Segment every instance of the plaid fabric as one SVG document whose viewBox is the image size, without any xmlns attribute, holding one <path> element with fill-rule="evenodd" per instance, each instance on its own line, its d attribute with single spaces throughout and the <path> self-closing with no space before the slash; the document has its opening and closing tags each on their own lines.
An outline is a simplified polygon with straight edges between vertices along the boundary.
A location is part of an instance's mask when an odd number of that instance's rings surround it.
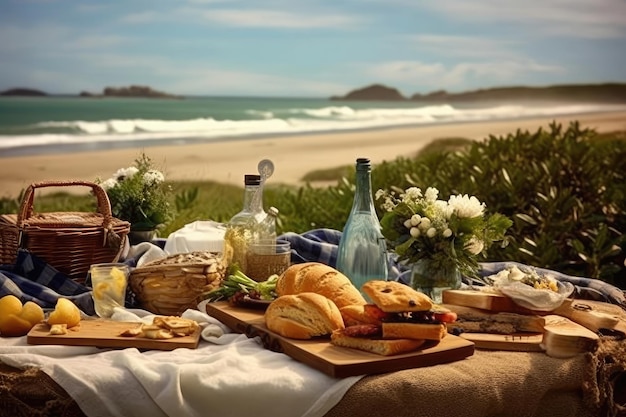
<svg viewBox="0 0 626 417">
<path fill-rule="evenodd" d="M 540 275 L 548 273 L 558 280 L 569 282 L 575 286 L 574 298 L 586 299 L 606 302 L 619 305 L 626 310 L 626 297 L 625 292 L 614 286 L 600 280 L 582 277 L 576 277 L 567 275 L 556 271 L 536 267 L 534 268 Z M 485 263 L 481 264 L 481 268 L 480 275 L 484 277 L 495 274 L 509 266 L 515 265 L 519 267 L 525 265 L 515 262 L 495 262 L 491 263 Z M 468 284 L 476 284 L 471 282 L 468 279 Z"/>
<path fill-rule="evenodd" d="M 292 262 L 296 263 L 316 261 L 335 267 L 338 247 L 341 236 L 341 231 L 329 229 L 315 229 L 300 235 L 293 233 L 289 233 L 279 236 L 279 239 L 290 241 L 292 250 Z M 575 287 L 574 298 L 602 301 L 619 305 L 626 310 L 626 298 L 623 291 L 612 285 L 596 279 L 569 276 L 558 272 L 539 268 L 534 268 L 540 273 L 550 272 L 557 279 L 572 283 Z M 389 278 L 408 283 L 410 271 L 407 266 L 397 262 L 396 255 L 389 253 Z M 485 276 L 494 274 L 510 265 L 517 264 L 513 262 L 495 262 L 491 263 L 481 263 L 480 275 Z M 463 283 L 469 286 L 478 284 L 467 277 L 463 277 Z"/>
<path fill-rule="evenodd" d="M 84 313 L 91 315 L 95 314 L 90 288 L 77 283 L 45 262 L 35 255 L 24 249 L 19 249 L 15 265 L 7 265 L 0 267 L 0 297 L 5 295 L 12 294 L 19 298 L 22 302 L 32 301 L 38 304 L 43 308 L 54 308 L 59 297 L 64 297 L 73 301 Z"/>
<path fill-rule="evenodd" d="M 73 300 L 82 311 L 89 315 L 95 315 L 91 293 L 91 288 L 75 282 L 26 250 L 20 250 L 15 265 L 0 266 L 0 297 L 12 293 L 24 302 L 33 301 L 45 308 L 53 308 L 58 298 L 62 296 Z M 333 229 L 315 229 L 302 234 L 286 233 L 278 237 L 279 240 L 289 241 L 292 249 L 291 259 L 293 263 L 312 262 L 320 262 L 335 267 L 339 242 L 341 238 L 341 232 Z M 619 305 L 626 310 L 626 298 L 622 290 L 600 280 L 570 276 L 554 271 L 549 271 L 555 278 L 572 283 L 575 287 L 575 298 L 597 300 Z M 408 267 L 397 262 L 396 255 L 389 253 L 389 278 L 405 282 L 410 272 Z M 481 276 L 494 274 L 510 265 L 516 263 L 510 262 L 481 263 Z M 463 277 L 464 285 L 476 285 L 469 278 Z M 130 296 L 126 301 L 127 307 L 133 307 L 134 304 Z M 125 262 L 131 265 L 137 260 L 127 258 Z M 539 273 L 546 272 L 546 269 L 536 268 Z"/>
<path fill-rule="evenodd" d="M 302 234 L 298 234 L 291 232 L 279 236 L 277 240 L 283 240 L 291 242 L 291 263 L 317 262 L 323 263 L 335 268 L 336 264 L 339 242 L 343 232 L 332 229 L 326 229 L 322 228 L 309 231 Z M 406 268 L 396 262 L 396 254 L 388 253 L 389 277 L 396 279 Z"/>
<path fill-rule="evenodd" d="M 292 250 L 291 263 L 317 262 L 323 263 L 335 267 L 336 266 L 337 250 L 342 233 L 339 231 L 331 229 L 315 229 L 302 234 L 298 234 L 291 232 L 280 235 L 277 239 L 290 242 Z"/>
</svg>

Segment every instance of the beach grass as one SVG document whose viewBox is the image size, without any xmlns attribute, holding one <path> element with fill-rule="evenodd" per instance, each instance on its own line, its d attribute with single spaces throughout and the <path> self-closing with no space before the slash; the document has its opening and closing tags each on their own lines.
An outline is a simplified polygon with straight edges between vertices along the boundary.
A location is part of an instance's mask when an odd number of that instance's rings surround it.
<svg viewBox="0 0 626 417">
<path fill-rule="evenodd" d="M 459 137 L 447 137 L 445 138 L 436 138 L 423 147 L 412 154 L 414 158 L 434 153 L 462 151 L 471 145 L 474 141 L 471 139 Z M 323 183 L 336 182 L 349 175 L 353 170 L 353 165 L 344 165 L 331 168 L 314 170 L 307 173 L 300 179 L 304 182 L 315 183 Z"/>
<path fill-rule="evenodd" d="M 510 129 L 508 133 L 471 139 L 461 134 L 434 135 L 425 143 L 413 139 L 397 158 L 374 163 L 373 189 L 414 185 L 422 187 L 437 186 L 443 198 L 452 193 L 467 193 L 478 196 L 491 209 L 501 209 L 514 219 L 517 243 L 494 253 L 492 259 L 517 261 L 570 273 L 577 268 L 578 275 L 600 278 L 626 288 L 626 274 L 623 252 L 626 248 L 624 202 L 624 162 L 616 159 L 622 157 L 626 131 L 606 130 L 600 132 L 560 127 L 535 130 Z M 341 229 L 351 207 L 354 190 L 354 167 L 336 162 L 352 159 L 340 153 L 349 148 L 354 153 L 377 156 L 377 151 L 391 147 L 403 134 L 431 132 L 428 128 L 414 131 L 400 131 L 396 134 L 373 132 L 345 136 L 328 138 L 321 150 L 323 158 L 293 158 L 293 154 L 313 157 L 321 140 L 312 141 L 304 137 L 281 143 L 282 161 L 277 158 L 277 173 L 290 168 L 316 167 L 298 176 L 302 181 L 288 183 L 271 179 L 264 189 L 264 207 L 279 207 L 279 232 L 303 232 L 320 227 Z M 226 222 L 243 207 L 243 191 L 241 174 L 257 164 L 247 159 L 244 165 L 237 159 L 235 182 L 214 180 L 167 178 L 174 192 L 170 203 L 176 208 L 176 215 L 159 230 L 160 238 L 198 219 Z M 36 197 L 35 212 L 93 211 L 95 207 L 93 196 L 60 192 Z M 186 169 L 198 158 L 198 147 L 188 148 L 166 148 L 170 155 L 180 154 L 180 162 L 167 168 L 174 173 Z M 0 198 L 0 213 L 17 213 L 21 200 L 19 195 Z M 260 140 L 256 149 L 243 146 L 236 148 L 239 156 L 249 151 L 257 162 L 260 148 L 272 150 L 277 142 Z M 596 117 L 590 120 L 603 122 L 610 116 L 617 126 L 623 125 L 623 119 L 610 115 Z M 106 156 L 129 158 L 129 152 L 110 153 Z M 51 171 L 47 159 L 37 163 Z M 234 151 L 218 144 L 211 149 Z M 120 168 L 119 159 L 114 159 L 113 167 Z M 31 164 L 28 168 L 31 175 L 37 167 Z M 476 126 L 472 125 L 458 131 L 468 131 Z M 73 159 L 66 166 L 75 168 Z M 24 159 L 16 159 L 25 168 Z M 325 163 L 332 167 L 319 169 Z M 84 157 L 86 165 L 93 161 Z"/>
<path fill-rule="evenodd" d="M 307 173 L 301 178 L 303 182 L 321 182 L 336 181 L 349 174 L 353 167 L 349 165 L 340 166 L 326 169 L 320 169 L 312 171 Z"/>
<path fill-rule="evenodd" d="M 440 153 L 444 151 L 452 152 L 465 150 L 475 141 L 467 138 L 459 137 L 448 137 L 446 138 L 436 138 L 431 142 L 415 153 L 414 157 L 418 157 L 434 153 Z"/>
</svg>

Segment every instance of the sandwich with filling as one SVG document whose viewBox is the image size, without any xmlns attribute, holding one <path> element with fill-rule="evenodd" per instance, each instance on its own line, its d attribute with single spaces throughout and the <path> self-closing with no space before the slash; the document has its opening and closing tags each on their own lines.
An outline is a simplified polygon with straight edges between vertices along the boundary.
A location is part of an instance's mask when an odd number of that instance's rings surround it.
<svg viewBox="0 0 626 417">
<path fill-rule="evenodd" d="M 424 294 L 400 282 L 392 281 L 372 280 L 362 285 L 362 290 L 372 302 L 365 305 L 344 306 L 340 310 L 346 328 L 334 331 L 331 336 L 331 341 L 334 345 L 359 349 L 383 355 L 391 355 L 416 350 L 427 341 L 439 342 L 447 335 L 447 324 L 456 321 L 456 313 L 446 308 L 435 306 L 430 298 Z"/>
</svg>

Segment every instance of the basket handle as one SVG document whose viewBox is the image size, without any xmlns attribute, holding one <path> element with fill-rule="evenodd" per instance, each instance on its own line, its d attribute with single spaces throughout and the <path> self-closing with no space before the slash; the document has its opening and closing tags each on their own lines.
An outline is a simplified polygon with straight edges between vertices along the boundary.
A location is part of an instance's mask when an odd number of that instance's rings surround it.
<svg viewBox="0 0 626 417">
<path fill-rule="evenodd" d="M 34 195 L 37 188 L 75 186 L 84 186 L 91 187 L 97 200 L 97 211 L 103 215 L 103 226 L 106 230 L 112 222 L 112 215 L 110 203 L 107 193 L 101 186 L 92 182 L 76 180 L 77 181 L 47 181 L 30 184 L 25 191 L 18 214 L 17 220 L 17 224 L 20 228 L 23 222 L 32 216 L 33 212 Z"/>
</svg>

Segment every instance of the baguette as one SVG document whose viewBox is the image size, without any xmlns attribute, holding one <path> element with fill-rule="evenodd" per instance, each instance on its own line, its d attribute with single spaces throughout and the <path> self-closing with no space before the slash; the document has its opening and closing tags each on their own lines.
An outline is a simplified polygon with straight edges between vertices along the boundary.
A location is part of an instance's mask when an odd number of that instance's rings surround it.
<svg viewBox="0 0 626 417">
<path fill-rule="evenodd" d="M 350 305 L 365 305 L 366 301 L 355 286 L 350 282 L 349 278 L 337 270 L 327 265 L 316 262 L 307 262 L 309 263 L 296 264 L 292 265 L 279 276 L 276 285 L 276 292 L 278 296 L 298 294 L 306 292 L 313 292 L 324 296 L 333 301 L 338 308 Z"/>
<path fill-rule="evenodd" d="M 314 337 L 329 335 L 332 331 L 345 328 L 339 309 L 333 301 L 319 294 L 306 292 L 295 295 L 284 295 L 277 298 L 270 304 L 265 313 L 265 322 L 268 329 L 285 337 L 297 339 L 310 339 Z"/>
<path fill-rule="evenodd" d="M 424 340 L 404 339 L 394 339 L 390 340 L 355 337 L 345 335 L 340 329 L 331 333 L 331 343 L 336 346 L 356 349 L 385 356 L 389 356 L 409 352 L 416 350 L 424 344 Z"/>
</svg>

